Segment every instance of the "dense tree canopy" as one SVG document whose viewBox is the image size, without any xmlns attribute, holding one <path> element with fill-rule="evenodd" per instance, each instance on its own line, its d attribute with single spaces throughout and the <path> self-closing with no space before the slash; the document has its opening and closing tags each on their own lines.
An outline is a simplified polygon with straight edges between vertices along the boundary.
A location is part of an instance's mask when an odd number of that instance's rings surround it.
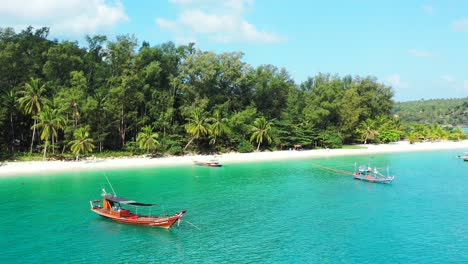
<svg viewBox="0 0 468 264">
<path fill-rule="evenodd" d="M 412 132 L 416 141 L 429 136 L 424 132 L 410 126 L 402 126 L 399 120 L 392 117 L 393 99 L 392 88 L 380 83 L 372 76 L 340 76 L 320 73 L 299 84 L 295 83 L 286 69 L 268 65 L 252 66 L 242 61 L 243 53 L 235 52 L 217 54 L 196 49 L 194 44 L 176 46 L 170 42 L 152 46 L 148 42 L 139 43 L 135 36 L 119 36 L 114 40 L 108 40 L 106 36 L 86 36 L 87 47 L 81 47 L 77 42 L 48 40 L 48 28 L 34 29 L 30 27 L 18 33 L 10 28 L 0 28 L 0 153 L 12 155 L 19 151 L 43 152 L 45 156 L 49 150 L 59 153 L 72 150 L 77 156 L 91 151 L 124 150 L 178 154 L 188 151 L 206 152 L 223 151 L 250 151 L 262 149 L 286 149 L 300 143 L 304 148 L 325 147 L 340 147 L 343 143 L 366 142 L 389 142 L 397 140 L 405 134 Z M 447 137 L 437 128 L 432 128 L 439 137 Z M 466 104 L 460 109 L 466 117 Z"/>
<path fill-rule="evenodd" d="M 447 99 L 425 100 L 413 101 L 396 103 L 393 112 L 406 122 L 419 123 L 437 123 L 443 125 L 459 125 L 468 126 L 468 97 L 457 99 Z"/>
</svg>

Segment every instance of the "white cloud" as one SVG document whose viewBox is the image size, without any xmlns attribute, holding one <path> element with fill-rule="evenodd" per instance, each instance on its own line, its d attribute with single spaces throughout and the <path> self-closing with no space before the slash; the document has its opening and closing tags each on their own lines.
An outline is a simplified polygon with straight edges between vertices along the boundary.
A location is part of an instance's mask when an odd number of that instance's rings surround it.
<svg viewBox="0 0 468 264">
<path fill-rule="evenodd" d="M 432 5 L 428 4 L 422 6 L 423 11 L 427 14 L 433 14 L 434 12 L 434 7 Z"/>
<path fill-rule="evenodd" d="M 191 4 L 195 2 L 197 2 L 197 0 L 169 0 L 169 2 L 174 4 L 183 5 Z"/>
<path fill-rule="evenodd" d="M 156 24 L 161 28 L 170 31 L 178 31 L 180 30 L 178 24 L 173 21 L 167 20 L 163 18 L 157 18 L 156 20 Z"/>
<path fill-rule="evenodd" d="M 434 55 L 432 52 L 421 50 L 413 49 L 411 49 L 408 51 L 410 55 L 417 57 L 421 57 L 430 58 L 435 57 L 435 53 Z"/>
<path fill-rule="evenodd" d="M 17 28 L 22 25 L 32 25 L 49 26 L 53 32 L 65 34 L 89 34 L 94 33 L 111 28 L 119 23 L 129 19 L 125 12 L 124 7 L 119 0 L 115 0 L 110 4 L 104 0 L 91 0 L 87 1 L 75 0 L 69 0 L 65 1 L 59 0 L 13 0 L 0 0 L 0 26 Z"/>
<path fill-rule="evenodd" d="M 198 10 L 191 11 L 187 11 L 182 13 L 178 21 L 197 33 L 215 33 L 224 31 L 232 31 L 236 26 L 237 21 L 235 17 L 226 15 L 213 15 L 207 14 L 202 11 Z"/>
<path fill-rule="evenodd" d="M 406 82 L 402 81 L 401 76 L 398 74 L 395 74 L 391 75 L 386 78 L 387 82 L 389 82 L 391 86 L 398 88 L 408 88 L 409 86 L 410 85 Z"/>
<path fill-rule="evenodd" d="M 462 18 L 458 20 L 457 20 L 452 23 L 452 29 L 455 31 L 463 32 L 467 32 L 468 30 L 468 18 Z"/>
<path fill-rule="evenodd" d="M 285 39 L 275 34 L 258 29 L 243 17 L 249 7 L 253 4 L 253 0 L 227 0 L 223 1 L 211 0 L 170 0 L 168 1 L 176 5 L 181 9 L 178 16 L 175 20 L 169 20 L 162 18 L 157 18 L 156 22 L 160 28 L 170 31 L 175 35 L 175 38 L 179 38 L 183 35 L 195 35 L 199 37 L 205 37 L 214 41 L 222 43 L 240 42 L 263 43 L 273 43 L 282 41 Z"/>
<path fill-rule="evenodd" d="M 240 13 L 244 11 L 253 4 L 253 0 L 222 0 L 224 1 L 216 0 L 169 0 L 169 2 L 178 6 L 185 9 L 201 8 L 203 9 L 216 10 L 217 14 L 219 12 L 236 13 Z"/>
<path fill-rule="evenodd" d="M 197 42 L 196 38 L 192 37 L 177 37 L 176 36 L 175 41 L 177 44 L 186 45 L 190 43 L 195 43 Z"/>
<path fill-rule="evenodd" d="M 450 84 L 454 83 L 455 82 L 455 78 L 453 76 L 449 75 L 444 75 L 440 77 L 442 78 L 441 79 Z"/>
<path fill-rule="evenodd" d="M 468 80 L 458 80 L 454 77 L 451 75 L 444 75 L 440 78 L 444 81 L 443 85 L 444 89 L 450 90 L 459 93 L 461 97 L 466 97 L 466 93 L 468 92 Z"/>
</svg>

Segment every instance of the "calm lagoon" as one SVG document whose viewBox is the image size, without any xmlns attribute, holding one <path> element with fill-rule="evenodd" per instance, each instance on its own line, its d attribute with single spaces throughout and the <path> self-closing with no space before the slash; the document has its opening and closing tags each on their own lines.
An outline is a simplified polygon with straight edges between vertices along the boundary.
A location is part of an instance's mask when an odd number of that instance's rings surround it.
<svg viewBox="0 0 468 264">
<path fill-rule="evenodd" d="M 456 158 L 464 150 L 448 151 L 397 153 L 368 156 L 354 156 L 255 163 L 227 164 L 221 168 L 210 168 L 197 166 L 96 171 L 9 177 L 0 179 L 0 197 L 4 212 L 0 220 L 0 245 L 3 249 L 0 259 L 0 263 L 124 263 L 128 262 L 151 263 L 419 263 L 468 262 L 468 163 Z M 118 195 L 140 201 L 161 204 L 160 213 L 172 214 L 186 208 L 187 213 L 180 226 L 169 230 L 120 224 L 102 218 L 89 211 L 89 200 L 100 198 L 101 187 L 109 190 L 105 177 L 109 178 Z M 357 181 L 348 176 L 335 174 L 315 168 L 312 163 L 352 171 L 355 163 L 375 166 L 396 175 L 395 181 L 390 186 Z"/>
</svg>

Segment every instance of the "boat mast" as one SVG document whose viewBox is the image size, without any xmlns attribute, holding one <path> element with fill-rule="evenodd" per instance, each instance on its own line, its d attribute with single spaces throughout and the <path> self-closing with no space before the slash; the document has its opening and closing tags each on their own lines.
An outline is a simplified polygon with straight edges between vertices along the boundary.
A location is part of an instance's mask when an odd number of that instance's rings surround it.
<svg viewBox="0 0 468 264">
<path fill-rule="evenodd" d="M 114 194 L 114 196 L 118 196 L 117 195 L 114 189 L 113 188 L 112 184 L 110 182 L 107 177 L 106 175 L 105 177 L 111 188 Z"/>
</svg>

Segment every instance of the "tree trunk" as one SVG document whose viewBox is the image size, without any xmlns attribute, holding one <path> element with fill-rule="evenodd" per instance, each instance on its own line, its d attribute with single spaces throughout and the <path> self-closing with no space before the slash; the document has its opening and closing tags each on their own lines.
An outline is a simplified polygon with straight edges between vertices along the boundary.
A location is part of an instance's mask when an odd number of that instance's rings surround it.
<svg viewBox="0 0 468 264">
<path fill-rule="evenodd" d="M 97 122 L 98 120 L 97 126 L 99 142 L 99 152 L 102 152 L 102 141 L 101 134 L 102 136 L 101 125 L 101 112 L 99 111 L 100 107 L 100 102 L 99 102 L 98 106 L 97 110 L 98 108 L 97 115 Z"/>
<path fill-rule="evenodd" d="M 33 132 L 32 136 L 32 140 L 30 149 L 30 153 L 32 153 L 34 141 L 36 128 L 35 127 L 37 121 L 38 120 L 34 119 Z"/>
<path fill-rule="evenodd" d="M 52 148 L 52 153 L 55 154 L 54 145 L 54 135 L 52 132 L 52 138 L 51 142 Z"/>
<path fill-rule="evenodd" d="M 187 148 L 192 142 L 195 138 L 196 137 L 192 137 L 191 139 L 184 148 L 184 152 Z"/>
<path fill-rule="evenodd" d="M 74 119 L 74 128 L 76 128 L 78 124 L 78 111 L 77 106 L 75 101 L 74 106 L 74 111 L 73 115 Z"/>
<path fill-rule="evenodd" d="M 46 156 L 47 150 L 48 140 L 46 140 L 45 143 L 43 156 L 43 160 L 46 160 Z"/>
<path fill-rule="evenodd" d="M 122 143 L 122 148 L 126 147 L 125 146 L 125 128 L 124 121 L 125 123 L 124 118 L 124 110 L 122 106 L 121 114 L 120 129 L 119 133 L 120 132 L 121 139 Z"/>
<path fill-rule="evenodd" d="M 261 141 L 259 141 L 257 148 L 256 152 L 257 151 L 258 153 L 259 149 L 260 146 L 261 142 Z"/>
<path fill-rule="evenodd" d="M 12 135 L 12 139 L 10 145 L 11 143 L 11 150 L 14 154 L 15 134 L 14 128 L 13 117 L 13 113 L 10 113 L 10 119 L 11 127 Z"/>
</svg>

